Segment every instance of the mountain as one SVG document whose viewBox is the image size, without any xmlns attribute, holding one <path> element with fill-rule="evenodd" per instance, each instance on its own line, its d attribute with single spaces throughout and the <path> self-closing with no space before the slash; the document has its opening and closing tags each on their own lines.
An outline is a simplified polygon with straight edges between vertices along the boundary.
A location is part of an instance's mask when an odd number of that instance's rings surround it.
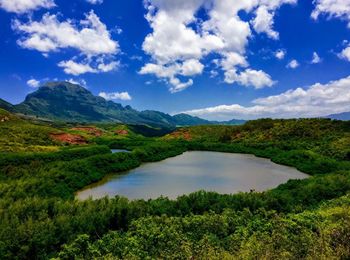
<svg viewBox="0 0 350 260">
<path fill-rule="evenodd" d="M 243 120 L 240 120 L 234 119 L 227 121 L 211 121 L 200 118 L 199 117 L 191 116 L 187 114 L 177 114 L 179 115 L 174 115 L 173 117 L 175 120 L 177 125 L 182 126 L 188 126 L 207 125 L 241 125 L 245 123 L 247 121 Z"/>
<path fill-rule="evenodd" d="M 13 105 L 6 101 L 2 99 L 0 99 L 0 108 L 11 112 L 11 111 L 15 110 L 14 109 Z"/>
<path fill-rule="evenodd" d="M 326 117 L 329 118 L 336 120 L 341 120 L 346 121 L 350 120 L 350 112 L 345 112 L 343 113 L 330 115 Z"/>
<path fill-rule="evenodd" d="M 28 95 L 24 101 L 18 105 L 12 105 L 5 101 L 0 100 L 0 108 L 27 115 L 59 121 L 74 122 L 116 122 L 139 125 L 142 124 L 157 127 L 166 127 L 173 128 L 177 126 L 186 126 L 212 124 L 221 124 L 218 122 L 212 122 L 185 114 L 181 114 L 173 116 L 161 112 L 149 110 L 139 112 L 131 107 L 122 105 L 111 101 L 108 101 L 101 97 L 95 96 L 88 90 L 78 85 L 67 82 L 50 82 L 42 86 L 36 91 Z M 228 124 L 226 121 L 224 124 Z"/>
<path fill-rule="evenodd" d="M 189 126 L 204 125 L 208 125 L 212 124 L 212 122 L 207 120 L 185 114 L 181 113 L 183 114 L 178 114 L 173 116 L 174 121 L 175 119 L 176 125 L 183 126 Z"/>
<path fill-rule="evenodd" d="M 232 119 L 232 120 L 221 122 L 217 122 L 218 124 L 229 125 L 241 125 L 247 122 L 244 120 L 236 119 Z"/>
</svg>

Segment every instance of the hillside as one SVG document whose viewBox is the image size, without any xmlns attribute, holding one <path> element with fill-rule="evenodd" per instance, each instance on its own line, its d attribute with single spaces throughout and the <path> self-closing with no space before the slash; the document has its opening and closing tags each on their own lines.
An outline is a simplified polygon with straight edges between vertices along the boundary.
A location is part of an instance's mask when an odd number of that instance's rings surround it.
<svg viewBox="0 0 350 260">
<path fill-rule="evenodd" d="M 103 98 L 94 96 L 91 92 L 81 86 L 65 82 L 55 82 L 53 83 L 48 83 L 41 87 L 35 92 L 30 94 L 26 97 L 25 101 L 15 107 L 16 111 L 25 114 L 34 115 L 55 120 L 71 122 L 121 122 L 131 124 L 140 124 L 161 125 L 168 126 L 167 122 L 164 124 L 158 120 L 147 116 L 141 116 L 139 112 L 133 109 L 129 106 L 124 107 L 121 105 L 111 101 L 107 101 Z"/>
<path fill-rule="evenodd" d="M 343 113 L 330 115 L 326 118 L 328 118 L 332 119 L 337 120 L 347 121 L 350 120 L 350 112 L 347 112 Z"/>
<path fill-rule="evenodd" d="M 13 105 L 6 101 L 2 99 L 0 99 L 0 109 L 3 109 L 9 111 L 13 111 L 14 107 L 13 109 Z"/>
<path fill-rule="evenodd" d="M 239 126 L 197 126 L 180 128 L 162 138 L 166 140 L 185 140 L 198 143 L 198 144 L 211 143 L 242 144 L 256 148 L 257 147 L 261 148 L 286 149 L 285 147 L 289 147 L 289 149 L 299 149 L 310 150 L 315 149 L 315 152 L 326 156 L 330 156 L 345 160 L 350 160 L 350 122 L 334 121 L 327 119 L 297 119 L 283 120 L 261 119 L 260 120 L 250 121 L 243 125 Z"/>
<path fill-rule="evenodd" d="M 181 126 L 187 126 L 204 125 L 209 125 L 213 123 L 207 120 L 192 116 L 185 114 L 181 113 L 183 114 L 174 115 L 173 117 L 178 125 Z"/>
<path fill-rule="evenodd" d="M 36 91 L 28 95 L 24 101 L 18 105 L 12 105 L 4 100 L 0 100 L 0 108 L 25 115 L 30 116 L 38 117 L 55 121 L 87 123 L 105 123 L 109 122 L 142 125 L 148 125 L 153 127 L 170 128 L 174 128 L 177 126 L 186 126 L 210 124 L 241 124 L 245 121 L 239 121 L 235 120 L 228 122 L 213 122 L 183 114 L 172 116 L 168 114 L 156 111 L 149 110 L 140 112 L 129 106 L 125 106 L 93 95 L 90 91 L 78 85 L 67 82 L 51 82 L 42 86 Z"/>
</svg>

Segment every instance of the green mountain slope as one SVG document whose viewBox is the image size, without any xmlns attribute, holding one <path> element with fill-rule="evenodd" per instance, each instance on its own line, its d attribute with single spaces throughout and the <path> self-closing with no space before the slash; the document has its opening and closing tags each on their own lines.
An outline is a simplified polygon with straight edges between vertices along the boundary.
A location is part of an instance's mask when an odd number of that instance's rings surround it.
<svg viewBox="0 0 350 260">
<path fill-rule="evenodd" d="M 346 121 L 350 120 L 350 112 L 345 112 L 343 113 L 330 115 L 326 118 L 330 118 L 335 120 L 339 120 Z"/>
<path fill-rule="evenodd" d="M 97 122 L 106 121 L 122 121 L 124 114 L 127 114 L 131 121 L 134 119 L 132 115 L 137 114 L 130 107 L 125 108 L 120 105 L 113 102 L 107 101 L 101 97 L 97 97 L 83 87 L 65 82 L 56 82 L 54 83 L 48 83 L 40 88 L 35 92 L 27 96 L 24 102 L 16 106 L 15 105 L 16 111 L 25 114 L 31 114 L 56 120 L 71 121 L 93 121 Z"/>
<path fill-rule="evenodd" d="M 10 111 L 27 115 L 58 121 L 87 123 L 108 122 L 114 122 L 139 125 L 148 125 L 154 127 L 174 128 L 177 126 L 187 126 L 217 124 L 232 124 L 229 122 L 213 122 L 183 114 L 173 116 L 161 112 L 148 110 L 139 112 L 131 107 L 122 105 L 111 101 L 108 101 L 101 97 L 94 96 L 90 91 L 78 85 L 65 82 L 51 82 L 44 85 L 37 90 L 26 97 L 25 101 L 18 105 L 14 106 L 5 101 L 0 100 L 0 107 Z"/>
<path fill-rule="evenodd" d="M 2 99 L 0 99 L 0 109 L 3 109 L 9 111 L 13 111 L 14 107 L 13 109 L 13 105 L 6 101 Z"/>
<path fill-rule="evenodd" d="M 213 123 L 207 120 L 192 116 L 185 114 L 181 113 L 183 114 L 174 115 L 173 117 L 178 125 L 181 126 L 188 126 L 205 125 L 209 125 Z"/>
</svg>

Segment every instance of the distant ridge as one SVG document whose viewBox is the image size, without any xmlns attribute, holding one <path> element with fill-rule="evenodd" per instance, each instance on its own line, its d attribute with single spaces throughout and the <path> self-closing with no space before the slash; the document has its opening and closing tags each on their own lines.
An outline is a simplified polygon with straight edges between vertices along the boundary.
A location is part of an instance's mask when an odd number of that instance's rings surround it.
<svg viewBox="0 0 350 260">
<path fill-rule="evenodd" d="M 10 112 L 14 111 L 14 109 L 13 105 L 6 101 L 2 99 L 0 99 L 0 108 L 4 109 Z"/>
<path fill-rule="evenodd" d="M 187 126 L 217 124 L 241 124 L 245 121 L 239 120 L 234 120 L 226 122 L 214 122 L 195 117 L 185 114 L 181 114 L 173 116 L 161 112 L 149 110 L 139 112 L 131 107 L 122 105 L 111 101 L 108 101 L 101 97 L 95 96 L 88 90 L 76 84 L 72 84 L 68 82 L 49 82 L 40 87 L 38 90 L 28 95 L 23 102 L 18 105 L 12 105 L 4 100 L 0 100 L 0 108 L 13 112 L 58 121 L 86 123 L 95 122 L 116 122 L 128 124 L 141 124 L 159 127 L 166 127 L 173 128 L 177 126 Z"/>
<path fill-rule="evenodd" d="M 327 118 L 333 119 L 335 120 L 339 120 L 346 121 L 350 120 L 350 112 L 345 112 L 343 113 L 335 114 L 327 116 Z"/>
</svg>

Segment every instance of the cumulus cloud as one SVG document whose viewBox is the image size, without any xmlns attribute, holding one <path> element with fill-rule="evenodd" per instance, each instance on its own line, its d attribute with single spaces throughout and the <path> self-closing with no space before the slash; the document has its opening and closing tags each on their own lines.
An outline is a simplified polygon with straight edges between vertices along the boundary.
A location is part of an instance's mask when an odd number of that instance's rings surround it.
<svg viewBox="0 0 350 260">
<path fill-rule="evenodd" d="M 232 70 L 225 73 L 225 78 L 226 82 L 230 83 L 234 83 L 237 82 L 242 85 L 245 86 L 252 86 L 256 89 L 260 89 L 266 87 L 271 87 L 276 83 L 270 78 L 272 77 L 261 70 L 258 70 L 260 71 L 250 69 L 246 69 L 245 71 L 238 73 Z"/>
<path fill-rule="evenodd" d="M 296 60 L 294 59 L 288 63 L 286 67 L 291 69 L 295 69 L 300 66 L 299 62 Z"/>
<path fill-rule="evenodd" d="M 27 81 L 27 85 L 30 87 L 34 88 L 38 88 L 40 85 L 40 81 L 39 81 L 35 79 L 31 79 Z"/>
<path fill-rule="evenodd" d="M 93 5 L 98 4 L 102 4 L 103 2 L 103 0 L 85 0 L 91 4 L 95 4 Z"/>
<path fill-rule="evenodd" d="M 75 79 L 69 78 L 71 79 L 64 80 L 72 84 L 79 85 L 83 87 L 87 88 L 87 82 L 83 79 Z"/>
<path fill-rule="evenodd" d="M 92 73 L 109 72 L 117 69 L 119 64 L 118 62 L 113 62 L 115 61 L 106 64 L 102 62 L 103 63 L 97 63 L 96 65 L 92 65 L 92 64 L 88 62 L 86 63 L 82 62 L 82 63 L 75 62 L 74 60 L 70 60 L 66 61 L 62 61 L 57 65 L 62 68 L 63 68 L 65 73 L 68 74 L 77 76 L 83 74 L 88 73 Z"/>
<path fill-rule="evenodd" d="M 320 117 L 335 113 L 350 111 L 350 75 L 349 77 L 323 84 L 317 83 L 309 87 L 292 89 L 278 95 L 271 96 L 254 100 L 251 106 L 243 106 L 238 104 L 228 105 L 223 105 L 201 109 L 186 111 L 184 112 L 192 115 L 204 117 L 210 119 L 230 119 L 234 118 L 253 119 L 265 117 L 280 118 L 318 117 Z"/>
<path fill-rule="evenodd" d="M 100 91 L 99 96 L 107 100 L 119 100 L 128 101 L 132 99 L 128 92 L 115 92 L 111 93 L 101 92 Z"/>
<path fill-rule="evenodd" d="M 166 65 L 150 63 L 146 64 L 140 71 L 139 73 L 143 75 L 148 74 L 153 74 L 160 78 L 164 79 L 168 79 L 172 87 L 170 89 L 171 92 L 174 93 L 181 91 L 194 84 L 192 79 L 190 79 L 186 82 L 182 82 L 174 75 L 189 76 L 193 76 L 202 73 L 204 67 L 205 66 L 195 59 L 190 59 L 185 61 L 181 64 L 179 63 L 175 63 L 170 65 Z"/>
<path fill-rule="evenodd" d="M 286 51 L 284 50 L 277 50 L 275 53 L 275 57 L 280 60 L 284 59 L 286 54 Z"/>
<path fill-rule="evenodd" d="M 145 53 L 151 56 L 151 62 L 146 63 L 140 71 L 141 74 L 153 74 L 164 79 L 172 85 L 171 89 L 184 89 L 194 83 L 192 79 L 183 82 L 179 79 L 179 75 L 190 77 L 177 68 L 185 65 L 189 59 L 198 69 L 193 72 L 194 76 L 200 73 L 205 69 L 199 66 L 201 60 L 211 54 L 217 54 L 219 58 L 217 63 L 226 75 L 239 74 L 246 75 L 253 71 L 245 71 L 249 65 L 245 57 L 247 43 L 252 35 L 251 23 L 258 33 L 266 33 L 269 37 L 277 39 L 279 34 L 273 29 L 273 19 L 276 9 L 283 4 L 294 4 L 297 0 L 248 0 L 242 1 L 222 0 L 218 1 L 212 0 L 145 0 L 145 6 L 148 12 L 146 18 L 150 25 L 152 32 L 145 37 L 142 47 Z M 243 21 L 238 14 L 242 11 L 253 13 L 253 21 Z M 243 82 L 249 84 L 255 82 L 251 80 L 233 80 L 225 76 L 225 82 L 230 83 L 235 82 L 239 84 Z M 195 16 L 200 9 L 207 13 L 207 18 L 203 20 Z M 270 81 L 265 80 L 266 86 L 271 86 Z M 263 86 L 258 84 L 259 88 Z"/>
<path fill-rule="evenodd" d="M 120 64 L 119 62 L 113 61 L 109 63 L 106 63 L 102 60 L 97 66 L 97 71 L 100 72 L 108 72 L 116 70 L 119 66 Z"/>
<path fill-rule="evenodd" d="M 85 19 L 78 22 L 73 20 L 59 21 L 58 16 L 54 15 L 45 14 L 40 21 L 30 21 L 27 23 L 23 23 L 16 19 L 13 24 L 12 28 L 23 35 L 16 43 L 23 48 L 30 49 L 39 51 L 46 55 L 50 52 L 57 52 L 63 49 L 74 49 L 78 51 L 83 61 L 76 62 L 77 57 L 71 60 L 63 61 L 58 64 L 67 74 L 77 75 L 89 72 L 97 73 L 110 71 L 116 68 L 118 64 L 116 61 L 110 61 L 119 51 L 119 43 L 113 40 L 106 26 L 95 13 L 92 11 L 87 14 Z M 105 63 L 105 59 L 111 62 Z M 96 65 L 90 64 L 95 62 Z"/>
<path fill-rule="evenodd" d="M 22 48 L 33 49 L 43 52 L 58 51 L 59 49 L 72 48 L 78 50 L 84 54 L 88 55 L 111 54 L 118 52 L 119 45 L 117 41 L 112 40 L 109 32 L 106 27 L 95 13 L 92 11 L 86 15 L 86 19 L 79 22 L 81 27 L 81 28 L 71 20 L 69 20 L 62 22 L 59 21 L 57 15 L 53 15 L 45 14 L 40 22 L 32 21 L 26 23 L 22 23 L 18 20 L 15 20 L 13 27 L 15 30 L 24 34 L 23 38 L 18 41 L 18 43 Z"/>
<path fill-rule="evenodd" d="M 311 17 L 316 20 L 318 19 L 320 15 L 324 15 L 328 17 L 329 18 L 338 18 L 344 20 L 348 22 L 348 26 L 350 29 L 350 2 L 347 0 L 316 0 L 314 1 L 315 5 L 315 8 L 312 13 Z"/>
<path fill-rule="evenodd" d="M 273 26 L 274 22 L 273 17 L 274 19 L 274 14 L 268 11 L 267 7 L 265 6 L 261 6 L 257 9 L 255 18 L 252 22 L 254 28 L 256 32 L 261 33 L 266 33 L 270 38 L 275 39 L 275 40 L 279 38 L 279 33 L 273 30 Z"/>
<path fill-rule="evenodd" d="M 53 0 L 0 0 L 0 8 L 1 8 L 8 12 L 11 12 L 19 14 L 27 13 L 38 9 L 43 8 L 49 9 L 50 8 L 55 7 L 55 4 Z"/>
<path fill-rule="evenodd" d="M 315 53 L 314 51 L 313 56 L 311 63 L 313 64 L 317 64 L 322 62 L 322 60 L 316 51 Z"/>
<path fill-rule="evenodd" d="M 348 61 L 350 61 L 350 46 L 347 47 L 343 50 L 342 51 L 339 55 L 339 57 Z"/>
<path fill-rule="evenodd" d="M 72 60 L 67 60 L 69 61 L 62 61 L 57 65 L 62 68 L 63 68 L 65 73 L 67 74 L 76 75 L 84 74 L 90 72 L 88 73 L 93 73 L 96 71 L 88 64 L 86 64 L 78 63 Z"/>
</svg>

